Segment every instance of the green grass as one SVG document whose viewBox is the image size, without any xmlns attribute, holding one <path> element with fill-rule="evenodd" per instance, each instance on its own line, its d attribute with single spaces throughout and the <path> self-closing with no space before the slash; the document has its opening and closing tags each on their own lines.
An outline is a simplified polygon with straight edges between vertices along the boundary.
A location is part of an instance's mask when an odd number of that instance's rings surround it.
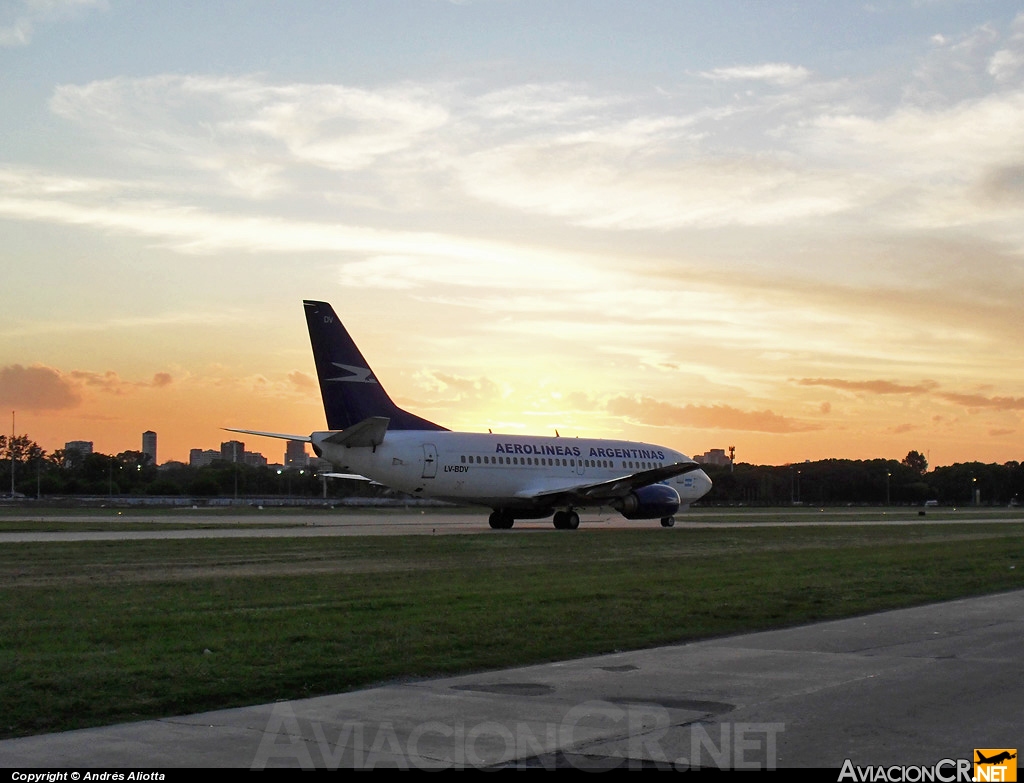
<svg viewBox="0 0 1024 783">
<path fill-rule="evenodd" d="M 765 527 L 663 531 L 659 529 L 438 536 L 345 537 L 305 539 L 218 539 L 3 544 L 0 554 L 0 736 L 8 737 L 341 691 L 383 681 L 510 666 L 756 630 L 1024 587 L 1024 523 L 959 525 Z"/>
</svg>

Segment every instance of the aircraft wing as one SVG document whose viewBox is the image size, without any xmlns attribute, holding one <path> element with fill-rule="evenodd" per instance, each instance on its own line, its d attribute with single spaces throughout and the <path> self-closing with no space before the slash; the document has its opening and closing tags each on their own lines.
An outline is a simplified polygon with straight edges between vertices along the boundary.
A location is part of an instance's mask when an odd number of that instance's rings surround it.
<svg viewBox="0 0 1024 783">
<path fill-rule="evenodd" d="M 680 462 L 630 474 L 597 483 L 582 482 L 549 489 L 537 490 L 525 490 L 516 494 L 517 498 L 541 501 L 555 505 L 564 503 L 584 505 L 598 503 L 624 497 L 633 490 L 677 476 L 701 469 L 702 465 L 696 462 Z"/>
</svg>

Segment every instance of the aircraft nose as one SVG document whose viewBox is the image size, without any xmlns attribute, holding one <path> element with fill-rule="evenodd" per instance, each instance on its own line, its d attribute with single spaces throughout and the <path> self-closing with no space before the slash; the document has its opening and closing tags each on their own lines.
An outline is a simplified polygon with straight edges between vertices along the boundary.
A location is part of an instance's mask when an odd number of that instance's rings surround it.
<svg viewBox="0 0 1024 783">
<path fill-rule="evenodd" d="M 700 493 L 698 497 L 702 497 L 710 491 L 713 485 L 713 483 L 709 476 L 702 470 L 695 471 L 695 482 Z"/>
</svg>

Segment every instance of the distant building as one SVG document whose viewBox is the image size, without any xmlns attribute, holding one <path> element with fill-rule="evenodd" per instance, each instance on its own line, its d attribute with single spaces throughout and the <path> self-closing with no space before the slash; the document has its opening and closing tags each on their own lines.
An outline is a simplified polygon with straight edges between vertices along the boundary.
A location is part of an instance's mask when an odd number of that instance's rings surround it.
<svg viewBox="0 0 1024 783">
<path fill-rule="evenodd" d="M 142 434 L 142 453 L 150 456 L 152 466 L 157 464 L 157 433 L 153 431 L 147 431 Z"/>
<path fill-rule="evenodd" d="M 267 466 L 267 459 L 261 453 L 246 451 L 244 451 L 242 462 L 247 465 L 254 467 L 263 467 Z"/>
<path fill-rule="evenodd" d="M 693 458 L 695 462 L 706 465 L 721 466 L 728 466 L 731 461 L 724 449 L 710 449 L 707 453 L 700 455 L 695 455 Z"/>
<path fill-rule="evenodd" d="M 258 452 L 246 451 L 242 442 L 238 441 L 229 441 L 221 444 L 220 450 L 190 449 L 189 467 L 205 467 L 219 461 L 249 465 L 255 467 L 262 467 L 267 465 L 267 458 Z"/>
<path fill-rule="evenodd" d="M 243 442 L 233 440 L 221 443 L 221 448 L 220 459 L 232 463 L 244 461 L 245 447 Z"/>
<path fill-rule="evenodd" d="M 190 449 L 189 463 L 190 467 L 205 467 L 222 458 L 221 452 L 216 450 Z"/>
<path fill-rule="evenodd" d="M 76 468 L 82 465 L 84 457 L 92 454 L 94 450 L 92 441 L 72 441 L 65 443 L 63 466 L 66 468 Z"/>
<path fill-rule="evenodd" d="M 72 441 L 65 444 L 65 452 L 74 450 L 78 452 L 82 457 L 93 453 L 93 441 Z"/>
<path fill-rule="evenodd" d="M 285 466 L 289 468 L 304 468 L 309 466 L 309 458 L 305 449 L 305 441 L 289 440 L 287 443 L 284 461 Z"/>
</svg>

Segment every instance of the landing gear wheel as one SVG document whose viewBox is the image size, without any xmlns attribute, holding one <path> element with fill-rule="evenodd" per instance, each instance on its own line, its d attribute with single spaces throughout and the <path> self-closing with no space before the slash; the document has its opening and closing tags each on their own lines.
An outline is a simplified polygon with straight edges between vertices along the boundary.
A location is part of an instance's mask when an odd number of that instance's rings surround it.
<svg viewBox="0 0 1024 783">
<path fill-rule="evenodd" d="M 492 529 L 512 529 L 514 522 L 514 517 L 504 512 L 496 511 L 489 515 L 489 524 Z"/>
<path fill-rule="evenodd" d="M 674 517 L 670 516 L 661 519 L 661 523 L 662 527 L 669 528 L 673 527 L 675 523 Z"/>
<path fill-rule="evenodd" d="M 561 530 L 574 530 L 578 528 L 580 520 L 577 513 L 573 511 L 559 511 L 554 514 L 553 523 L 555 528 Z"/>
</svg>

